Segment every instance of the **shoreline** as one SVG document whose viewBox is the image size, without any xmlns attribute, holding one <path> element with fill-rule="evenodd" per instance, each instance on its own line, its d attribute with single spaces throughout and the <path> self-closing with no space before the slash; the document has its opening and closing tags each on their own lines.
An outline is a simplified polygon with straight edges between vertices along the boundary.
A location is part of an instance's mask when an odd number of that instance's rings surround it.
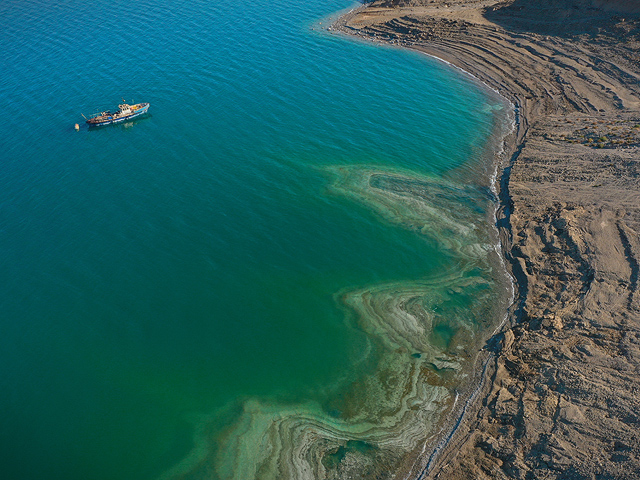
<svg viewBox="0 0 640 480">
<path fill-rule="evenodd" d="M 427 48 L 419 48 L 414 45 L 399 45 L 376 38 L 366 38 L 356 35 L 361 41 L 370 41 L 381 45 L 413 50 L 445 64 L 468 76 L 482 88 L 493 92 L 512 108 L 513 116 L 510 130 L 503 135 L 499 144 L 500 150 L 492 153 L 494 172 L 490 175 L 491 183 L 489 187 L 496 198 L 496 206 L 493 215 L 497 236 L 496 250 L 511 287 L 504 317 L 488 337 L 487 344 L 494 342 L 504 335 L 505 326 L 515 321 L 516 304 L 521 296 L 517 293 L 520 283 L 509 264 L 508 252 L 499 224 L 508 224 L 508 204 L 510 200 L 505 183 L 508 184 L 508 172 L 514 160 L 515 153 L 521 146 L 526 135 L 526 127 L 523 128 L 522 108 L 516 96 L 511 96 L 509 90 L 502 90 L 499 86 L 477 76 L 477 72 L 468 70 L 456 64 L 453 58 L 431 51 Z M 442 419 L 441 427 L 426 442 L 419 457 L 413 461 L 405 480 L 423 480 L 431 478 L 430 474 L 455 437 L 469 411 L 475 407 L 474 403 L 486 385 L 492 360 L 496 360 L 497 351 L 490 351 L 483 347 L 476 355 L 475 366 L 472 370 L 472 375 L 477 381 L 464 382 L 462 393 L 456 390 L 456 397 L 452 408 L 448 415 Z M 349 20 L 367 10 L 369 5 L 365 4 L 348 10 L 336 20 L 329 30 L 339 32 L 348 36 L 355 36 L 347 27 Z M 425 459 L 423 452 L 432 451 Z M 423 467 L 415 470 L 421 462 Z M 466 397 L 458 404 L 461 396 Z"/>
<path fill-rule="evenodd" d="M 636 478 L 640 473 L 640 417 L 623 418 L 630 411 L 638 411 L 638 402 L 628 392 L 640 392 L 640 319 L 637 296 L 638 276 L 640 205 L 637 155 L 640 143 L 631 125 L 640 121 L 640 90 L 632 84 L 640 78 L 640 63 L 630 63 L 623 58 L 631 46 L 622 45 L 621 27 L 635 43 L 639 22 L 635 6 L 621 0 L 604 11 L 585 1 L 585 9 L 567 13 L 566 2 L 505 2 L 470 0 L 402 3 L 382 0 L 349 11 L 335 22 L 333 29 L 357 37 L 428 54 L 466 72 L 513 104 L 516 130 L 505 139 L 505 161 L 497 175 L 498 205 L 496 220 L 503 258 L 516 284 L 508 318 L 490 342 L 495 350 L 482 363 L 479 385 L 449 417 L 436 440 L 429 443 L 403 478 L 528 478 L 539 475 L 557 479 L 568 470 L 580 479 L 602 474 L 609 478 Z M 616 186 L 603 201 L 589 191 L 599 173 L 592 164 L 606 162 L 614 154 L 627 162 L 627 172 L 613 172 L 607 179 Z M 627 349 L 616 354 L 594 340 L 604 325 L 597 317 L 608 305 L 615 308 L 606 327 L 627 334 Z M 618 371 L 607 371 L 607 395 L 622 397 L 616 403 L 584 400 L 599 395 L 589 375 L 615 362 Z M 531 33 L 527 22 L 539 15 L 552 14 Z M 615 227 L 600 233 L 596 220 L 603 219 L 600 224 L 615 223 Z M 615 68 L 599 69 L 604 56 Z M 617 135 L 619 127 L 631 132 L 624 138 Z M 616 125 L 602 135 L 602 123 Z M 572 185 L 560 185 L 569 177 L 576 177 Z M 597 135 L 590 141 L 578 132 Z M 549 182 L 549 168 L 558 170 Z M 598 409 L 605 419 L 592 418 Z M 621 370 L 630 373 L 620 382 Z M 595 37 L 598 47 L 588 50 Z M 594 30 L 586 37 L 580 32 Z M 621 214 L 619 201 L 625 201 Z"/>
</svg>

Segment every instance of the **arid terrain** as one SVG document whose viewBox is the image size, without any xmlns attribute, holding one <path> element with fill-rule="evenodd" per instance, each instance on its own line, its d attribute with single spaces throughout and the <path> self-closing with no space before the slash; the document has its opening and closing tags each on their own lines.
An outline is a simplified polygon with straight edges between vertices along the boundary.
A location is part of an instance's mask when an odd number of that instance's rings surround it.
<svg viewBox="0 0 640 480">
<path fill-rule="evenodd" d="M 466 70 L 510 100 L 517 110 L 517 130 L 506 140 L 510 159 L 505 161 L 499 187 L 501 203 L 498 225 L 517 291 L 510 320 L 497 339 L 482 390 L 468 406 L 462 422 L 437 453 L 397 477 L 455 479 L 640 479 L 640 235 L 640 1 L 556 0 L 378 0 L 343 16 L 333 28 L 371 40 L 416 49 L 440 58 Z"/>
</svg>

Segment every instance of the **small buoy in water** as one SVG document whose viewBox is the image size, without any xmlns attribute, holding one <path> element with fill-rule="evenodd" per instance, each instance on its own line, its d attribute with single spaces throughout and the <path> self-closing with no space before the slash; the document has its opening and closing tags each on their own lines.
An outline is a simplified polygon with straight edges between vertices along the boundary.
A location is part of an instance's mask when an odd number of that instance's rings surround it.
<svg viewBox="0 0 640 480">
<path fill-rule="evenodd" d="M 76 131 L 79 131 L 80 127 L 79 128 L 79 124 L 76 123 L 74 128 L 75 128 Z"/>
</svg>

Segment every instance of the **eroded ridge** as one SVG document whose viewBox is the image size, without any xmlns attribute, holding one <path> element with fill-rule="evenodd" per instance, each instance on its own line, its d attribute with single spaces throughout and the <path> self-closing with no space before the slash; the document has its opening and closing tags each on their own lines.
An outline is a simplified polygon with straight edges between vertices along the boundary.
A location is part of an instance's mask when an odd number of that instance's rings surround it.
<svg viewBox="0 0 640 480">
<path fill-rule="evenodd" d="M 526 2 L 522 0 L 506 2 L 476 1 L 426 1 L 406 2 L 390 0 L 374 1 L 365 9 L 345 17 L 336 28 L 366 38 L 425 51 L 464 69 L 499 91 L 532 114 L 561 113 L 577 111 L 591 113 L 610 108 L 638 108 L 639 82 L 638 26 L 634 17 L 606 14 L 585 7 L 577 10 L 566 4 L 581 2 L 541 1 Z M 624 46 L 604 33 L 606 28 L 626 37 Z M 583 21 L 587 11 L 591 17 Z"/>
<path fill-rule="evenodd" d="M 640 305 L 637 298 L 638 274 L 640 199 L 637 183 L 640 164 L 638 147 L 615 149 L 596 148 L 555 137 L 554 141 L 544 137 L 546 132 L 574 126 L 555 116 L 535 125 L 512 173 L 510 185 L 514 207 L 511 221 L 514 234 L 513 252 L 528 279 L 524 314 L 519 323 L 505 333 L 502 355 L 497 359 L 492 386 L 476 416 L 470 419 L 468 434 L 456 458 L 431 473 L 438 478 L 526 478 L 545 475 L 549 478 L 561 478 L 569 472 L 575 478 L 588 478 L 595 470 L 606 478 L 636 478 L 640 471 L 639 446 Z M 458 465 L 460 476 L 452 471 L 453 465 Z"/>
</svg>

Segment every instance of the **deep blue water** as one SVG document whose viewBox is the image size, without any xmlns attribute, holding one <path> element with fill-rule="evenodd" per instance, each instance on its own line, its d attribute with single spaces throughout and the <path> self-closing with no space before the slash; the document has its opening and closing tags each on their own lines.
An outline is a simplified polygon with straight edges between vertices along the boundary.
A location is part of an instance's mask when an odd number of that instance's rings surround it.
<svg viewBox="0 0 640 480">
<path fill-rule="evenodd" d="M 288 403 L 329 397 L 348 379 L 363 375 L 372 362 L 353 363 L 367 354 L 367 334 L 349 324 L 335 297 L 340 292 L 381 282 L 415 280 L 455 267 L 458 260 L 435 240 L 386 221 L 373 209 L 331 191 L 332 167 L 361 165 L 437 177 L 455 174 L 485 186 L 489 169 L 482 155 L 495 129 L 498 101 L 460 72 L 417 54 L 355 42 L 320 30 L 324 17 L 350 5 L 342 0 L 202 1 L 4 1 L 0 5 L 0 100 L 3 110 L 0 122 L 0 326 L 0 465 L 5 479 L 154 479 L 190 452 L 197 415 L 213 415 L 222 424 L 234 421 L 234 404 L 245 398 L 279 398 Z M 122 125 L 88 131 L 80 115 L 115 107 L 121 99 L 151 102 L 150 116 Z M 488 211 L 480 209 L 476 220 L 485 222 Z"/>
</svg>

